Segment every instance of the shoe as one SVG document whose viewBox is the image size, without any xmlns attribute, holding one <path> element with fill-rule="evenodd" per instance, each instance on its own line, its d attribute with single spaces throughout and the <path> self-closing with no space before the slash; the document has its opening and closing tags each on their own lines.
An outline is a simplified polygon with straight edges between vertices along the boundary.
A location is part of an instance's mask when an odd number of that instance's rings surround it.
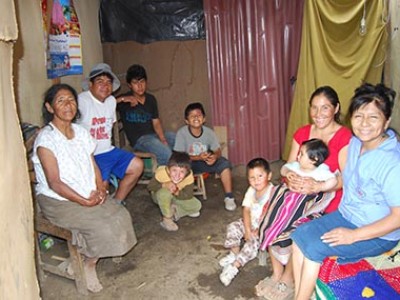
<svg viewBox="0 0 400 300">
<path fill-rule="evenodd" d="M 227 255 L 221 259 L 219 261 L 219 265 L 224 268 L 228 265 L 232 264 L 236 259 L 236 255 L 234 253 L 230 251 L 228 255 Z"/>
<path fill-rule="evenodd" d="M 173 220 L 169 219 L 165 219 L 161 222 L 160 223 L 161 227 L 168 231 L 176 231 L 180 228 L 178 226 Z"/>
<path fill-rule="evenodd" d="M 189 214 L 188 216 L 192 218 L 196 218 L 200 216 L 200 212 L 196 212 L 196 213 Z"/>
<path fill-rule="evenodd" d="M 235 203 L 235 199 L 233 198 L 227 197 L 226 196 L 224 200 L 225 204 L 225 209 L 229 211 L 234 211 L 236 208 L 237 207 Z"/>
<path fill-rule="evenodd" d="M 225 267 L 219 277 L 221 282 L 225 285 L 223 286 L 228 286 L 236 275 L 238 274 L 239 270 L 234 265 L 230 264 Z"/>
</svg>

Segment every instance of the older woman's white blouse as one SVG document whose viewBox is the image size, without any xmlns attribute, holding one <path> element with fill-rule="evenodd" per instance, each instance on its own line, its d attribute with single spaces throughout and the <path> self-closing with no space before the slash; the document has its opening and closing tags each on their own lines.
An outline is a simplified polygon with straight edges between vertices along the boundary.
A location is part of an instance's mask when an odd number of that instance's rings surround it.
<svg viewBox="0 0 400 300">
<path fill-rule="evenodd" d="M 57 159 L 60 179 L 72 189 L 83 197 L 88 198 L 92 190 L 96 190 L 95 173 L 91 156 L 96 146 L 95 142 L 86 129 L 76 124 L 72 124 L 74 132 L 74 138 L 69 140 L 54 126 L 50 123 L 41 130 L 35 141 L 34 147 L 34 151 L 32 159 L 34 166 L 37 181 L 36 190 L 36 194 L 42 194 L 46 196 L 65 201 L 67 199 L 59 195 L 50 188 L 44 173 L 43 168 L 37 155 L 37 151 L 38 147 L 42 147 L 51 151 Z"/>
</svg>

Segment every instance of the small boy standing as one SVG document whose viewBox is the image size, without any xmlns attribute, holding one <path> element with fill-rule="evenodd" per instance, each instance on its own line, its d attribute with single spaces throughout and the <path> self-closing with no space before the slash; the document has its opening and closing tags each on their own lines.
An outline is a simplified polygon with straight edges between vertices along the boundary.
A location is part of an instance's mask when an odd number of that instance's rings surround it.
<svg viewBox="0 0 400 300">
<path fill-rule="evenodd" d="M 236 205 L 232 190 L 232 182 L 231 165 L 229 161 L 222 156 L 220 145 L 214 131 L 204 125 L 206 118 L 205 112 L 202 103 L 190 103 L 185 110 L 185 123 L 188 125 L 179 129 L 176 136 L 174 151 L 184 152 L 188 153 L 192 162 L 192 168 L 194 173 L 197 174 L 205 172 L 212 173 L 216 173 L 220 176 L 225 194 L 225 208 L 229 211 L 233 211 L 236 209 Z"/>
<path fill-rule="evenodd" d="M 255 158 L 248 163 L 247 170 L 248 181 L 250 185 L 244 197 L 242 204 L 243 209 L 242 218 L 229 224 L 227 227 L 226 239 L 224 244 L 225 248 L 230 248 L 229 254 L 220 260 L 219 263 L 223 270 L 219 277 L 221 282 L 227 287 L 239 272 L 239 268 L 244 266 L 248 262 L 256 257 L 259 249 L 259 238 L 258 231 L 263 211 L 267 209 L 271 193 L 273 186 L 270 182 L 272 175 L 269 163 L 264 158 Z M 241 248 L 243 238 L 245 242 Z"/>
<path fill-rule="evenodd" d="M 188 154 L 183 152 L 173 152 L 168 162 L 167 166 L 159 166 L 156 171 L 154 176 L 148 185 L 148 189 L 151 193 L 152 198 L 155 203 L 159 205 L 163 219 L 160 225 L 168 231 L 177 231 L 179 228 L 175 221 L 177 221 L 182 217 L 186 216 L 193 217 L 200 217 L 201 202 L 197 198 L 193 196 L 194 180 L 193 172 L 191 170 L 191 162 Z"/>
</svg>

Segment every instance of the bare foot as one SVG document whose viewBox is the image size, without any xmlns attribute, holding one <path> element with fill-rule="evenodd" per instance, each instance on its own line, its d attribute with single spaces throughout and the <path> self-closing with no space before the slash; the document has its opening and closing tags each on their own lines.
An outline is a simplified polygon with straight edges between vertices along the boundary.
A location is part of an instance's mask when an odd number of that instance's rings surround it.
<svg viewBox="0 0 400 300">
<path fill-rule="evenodd" d="M 87 258 L 84 263 L 85 275 L 86 275 L 87 289 L 92 292 L 95 293 L 100 292 L 103 288 L 97 276 L 96 267 L 96 265 L 98 258 Z"/>
</svg>

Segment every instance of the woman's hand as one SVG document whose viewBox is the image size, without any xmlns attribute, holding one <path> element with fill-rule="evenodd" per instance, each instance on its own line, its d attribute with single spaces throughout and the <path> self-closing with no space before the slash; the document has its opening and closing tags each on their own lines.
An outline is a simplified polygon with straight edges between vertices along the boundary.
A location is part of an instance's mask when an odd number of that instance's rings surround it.
<svg viewBox="0 0 400 300">
<path fill-rule="evenodd" d="M 315 194 L 320 192 L 322 190 L 320 189 L 321 185 L 320 182 L 315 180 L 312 178 L 308 177 L 304 177 L 303 179 L 303 183 L 302 188 L 301 186 L 302 192 L 300 193 L 307 194 Z"/>
<path fill-rule="evenodd" d="M 104 203 L 107 198 L 108 194 L 108 191 L 106 189 L 102 188 L 103 189 L 98 190 L 99 194 L 99 198 L 103 200 L 101 202 L 100 204 Z"/>
<path fill-rule="evenodd" d="M 300 176 L 293 172 L 288 172 L 286 176 L 288 186 L 291 191 L 299 193 L 302 193 L 303 183 L 303 177 Z"/>
<path fill-rule="evenodd" d="M 353 229 L 343 228 L 344 227 L 339 227 L 328 232 L 321 236 L 321 240 L 325 243 L 327 243 L 331 246 L 346 245 L 352 244 L 356 241 L 354 231 Z"/>
<path fill-rule="evenodd" d="M 99 190 L 95 190 L 90 193 L 89 198 L 85 201 L 81 202 L 81 205 L 90 207 L 98 205 L 103 203 L 106 199 L 106 193 L 100 192 Z"/>
<path fill-rule="evenodd" d="M 314 194 L 320 192 L 320 182 L 317 181 L 312 178 L 308 177 L 302 177 L 293 172 L 289 172 L 286 177 L 287 179 L 287 184 L 289 188 L 291 191 L 303 194 Z"/>
</svg>

